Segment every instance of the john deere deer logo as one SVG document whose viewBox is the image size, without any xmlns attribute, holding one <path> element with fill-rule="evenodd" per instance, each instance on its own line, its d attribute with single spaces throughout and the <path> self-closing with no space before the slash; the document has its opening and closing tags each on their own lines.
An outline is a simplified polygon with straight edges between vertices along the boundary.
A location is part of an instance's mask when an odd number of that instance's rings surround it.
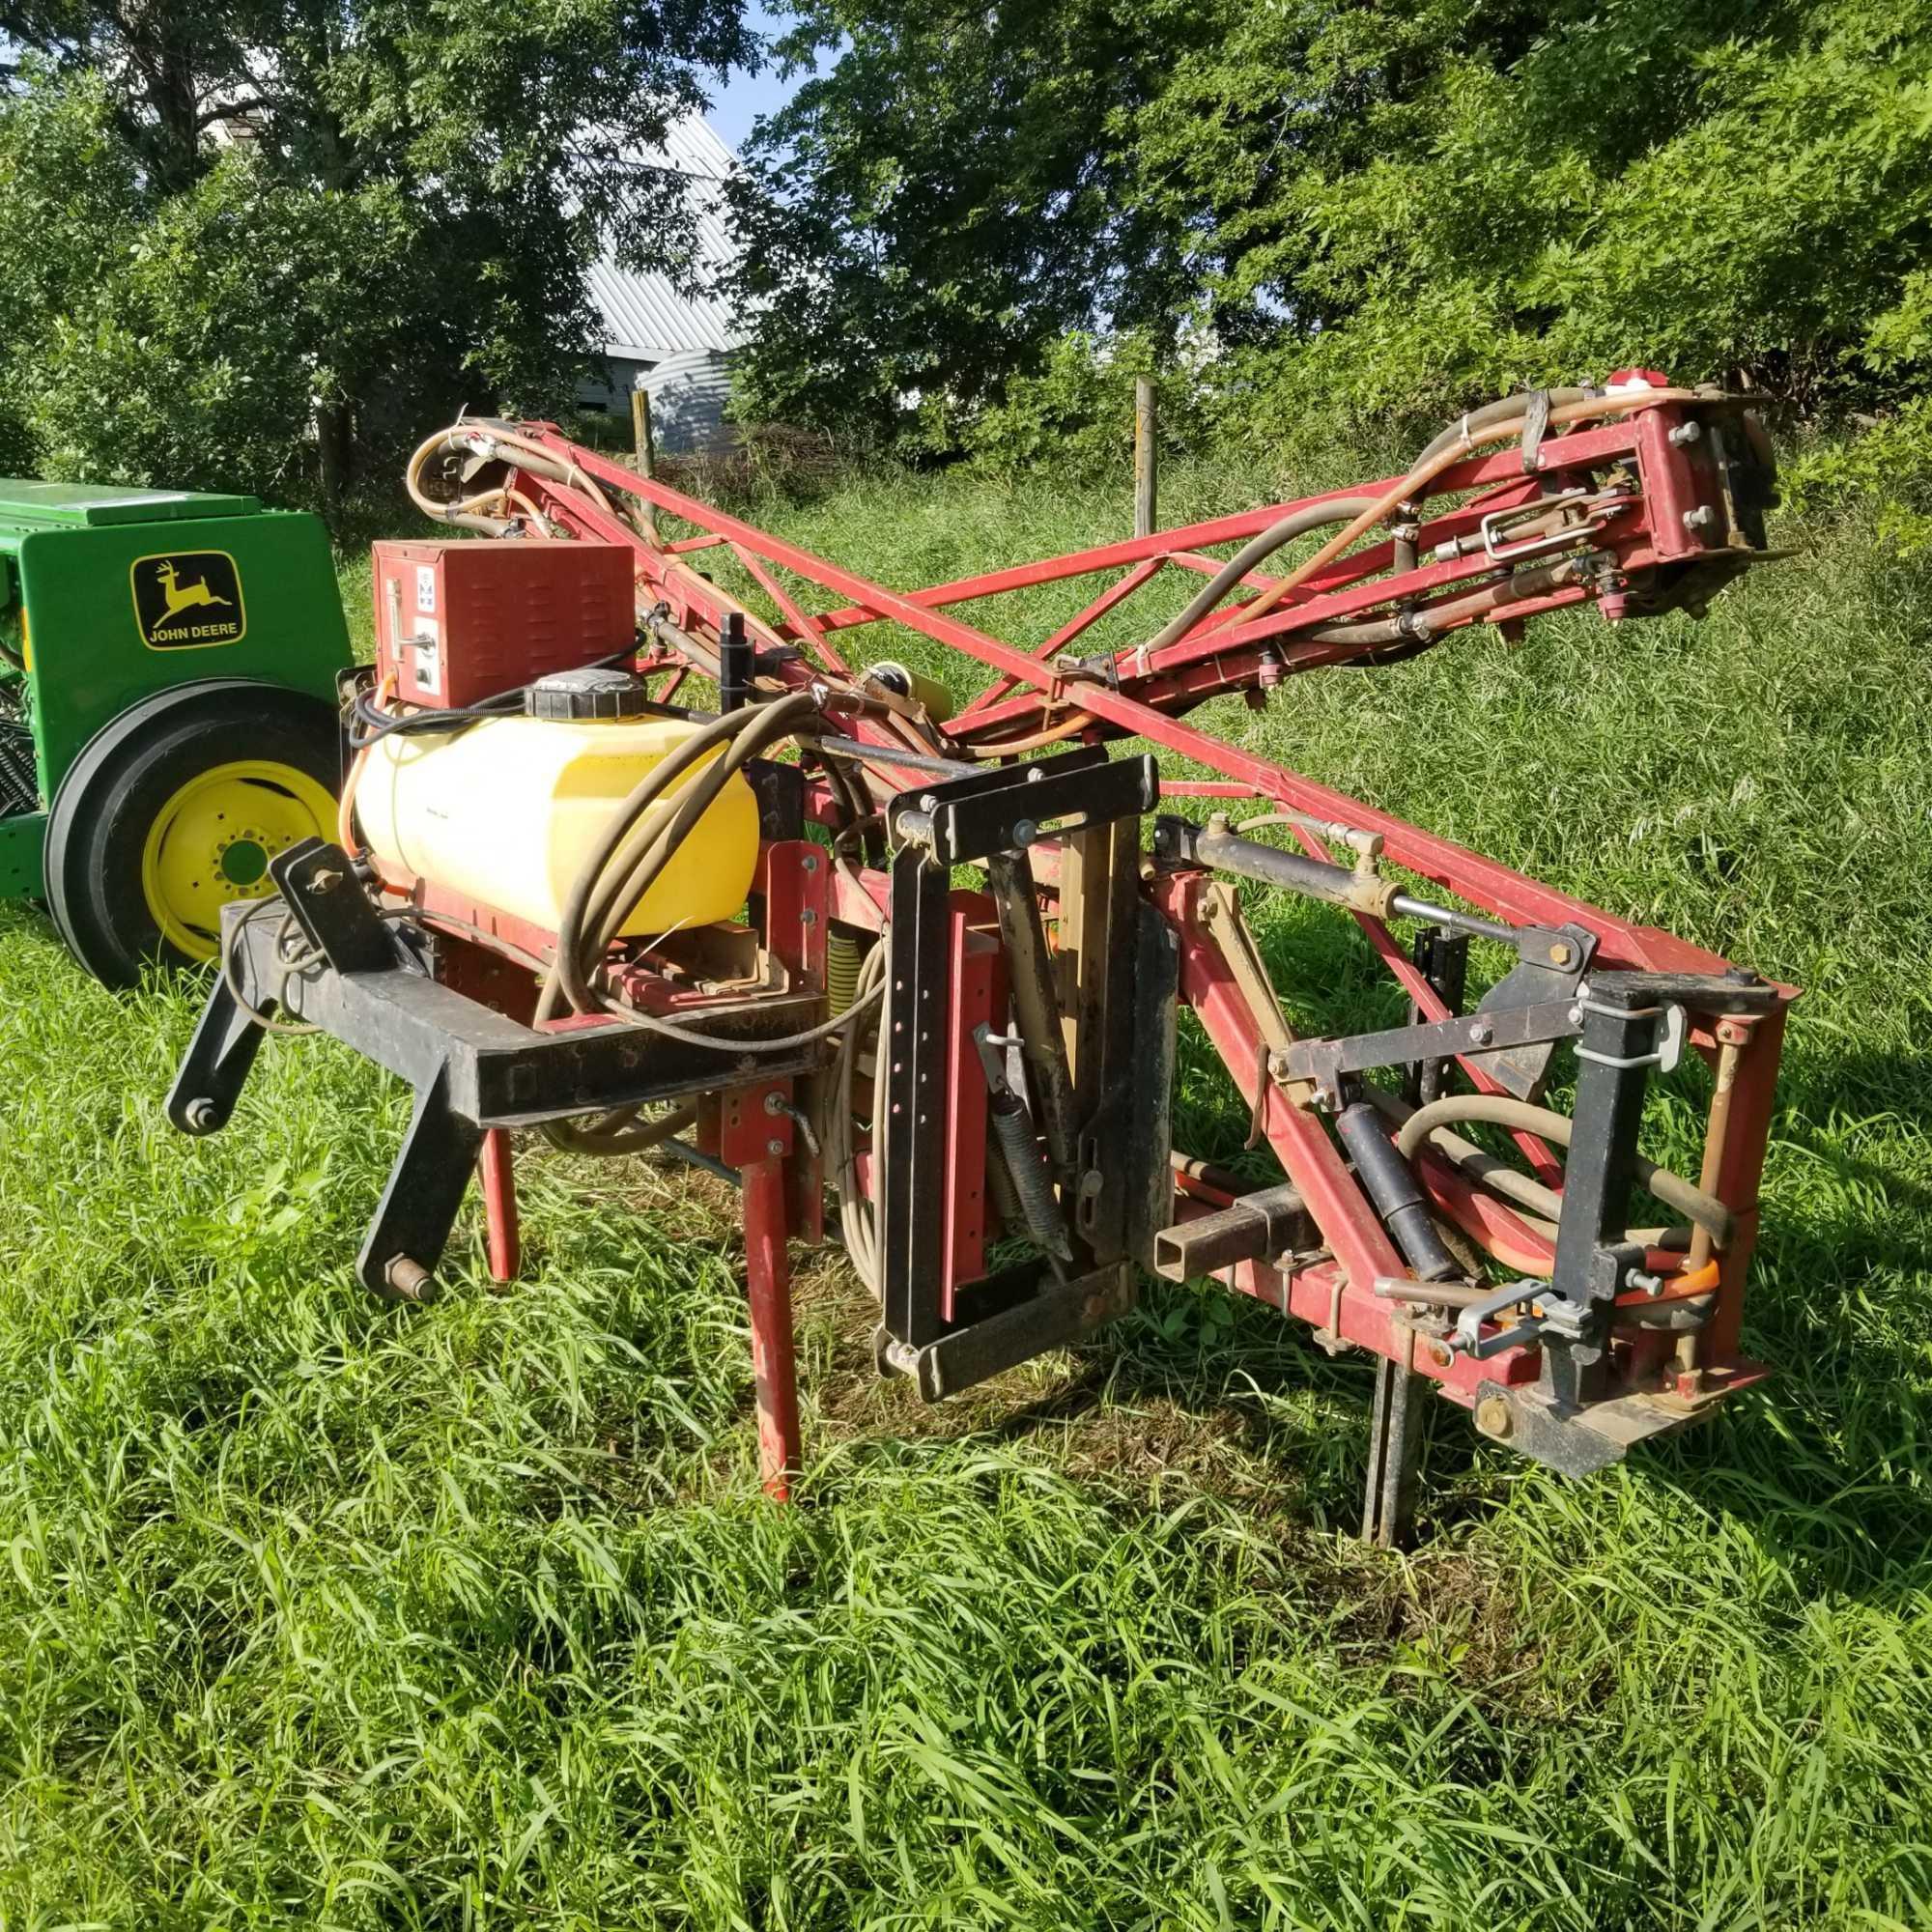
<svg viewBox="0 0 1932 1932">
<path fill-rule="evenodd" d="M 245 616 L 238 569 L 231 555 L 220 552 L 188 552 L 143 557 L 132 564 L 131 579 L 137 623 L 147 646 L 156 649 L 193 648 L 234 642 L 244 634 Z"/>
</svg>

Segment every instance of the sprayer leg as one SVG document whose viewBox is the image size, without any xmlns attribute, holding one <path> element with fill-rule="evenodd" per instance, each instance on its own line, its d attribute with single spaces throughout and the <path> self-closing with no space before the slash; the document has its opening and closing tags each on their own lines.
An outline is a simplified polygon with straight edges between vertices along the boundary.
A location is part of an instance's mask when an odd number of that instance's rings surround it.
<svg viewBox="0 0 1932 1932">
<path fill-rule="evenodd" d="M 761 1482 L 766 1494 L 779 1502 L 789 1500 L 791 1482 L 802 1463 L 786 1235 L 785 1160 L 777 1157 L 747 1164 L 742 1171 L 746 1236 L 748 1292 L 758 1420 Z"/>
<path fill-rule="evenodd" d="M 1405 1548 L 1413 1541 L 1419 1459 L 1427 1380 L 1397 1362 L 1377 1357 L 1362 1535 L 1365 1541 L 1384 1548 Z"/>
<path fill-rule="evenodd" d="M 491 1279 L 499 1285 L 514 1281 L 520 1266 L 520 1228 L 514 1178 L 512 1151 L 508 1129 L 493 1128 L 485 1132 L 479 1158 L 479 1179 L 485 1210 L 487 1262 Z"/>
</svg>

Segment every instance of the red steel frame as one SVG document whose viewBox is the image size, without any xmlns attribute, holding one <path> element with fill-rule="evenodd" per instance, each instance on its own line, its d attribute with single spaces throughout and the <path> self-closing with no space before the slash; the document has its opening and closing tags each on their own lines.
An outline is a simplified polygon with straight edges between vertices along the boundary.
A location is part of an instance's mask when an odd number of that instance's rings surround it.
<svg viewBox="0 0 1932 1932">
<path fill-rule="evenodd" d="M 1202 552 L 1255 536 L 1297 505 L 1280 503 L 906 592 L 881 585 L 568 440 L 551 424 L 519 425 L 513 433 L 571 473 L 562 483 L 502 452 L 515 491 L 563 535 L 628 544 L 635 554 L 640 613 L 666 614 L 686 642 L 655 645 L 639 660 L 642 670 L 715 672 L 717 639 L 739 604 L 687 561 L 704 549 L 726 548 L 784 615 L 777 624 L 751 619 L 757 640 L 792 646 L 768 672 L 798 689 L 849 678 L 836 637 L 880 623 L 895 624 L 987 667 L 995 678 L 940 730 L 958 749 L 996 755 L 1014 729 L 1042 728 L 1072 743 L 1139 737 L 1218 776 L 1167 782 L 1170 795 L 1257 799 L 1381 837 L 1386 860 L 1491 916 L 1521 925 L 1579 924 L 1597 936 L 1600 968 L 1721 975 L 1728 962 L 1669 933 L 1622 919 L 1184 723 L 1183 714 L 1208 698 L 1369 653 L 1309 633 L 1456 593 L 1464 609 L 1442 623 L 1508 622 L 1598 597 L 1618 616 L 1635 594 L 1695 602 L 1749 561 L 1727 519 L 1695 514 L 1720 497 L 1708 438 L 1672 434 L 1710 415 L 1709 398 L 1654 388 L 1608 421 L 1578 423 L 1535 450 L 1470 451 L 1428 483 L 1427 496 L 1466 499 L 1419 524 L 1404 555 L 1387 540 L 1336 556 L 1257 615 L 1252 608 L 1277 579 L 1251 574 L 1246 600 L 1208 614 L 1177 640 L 1071 668 L 1055 655 L 1172 566 L 1197 574 L 1220 567 Z M 1407 1269 L 1321 1120 L 1269 1081 L 1262 1090 L 1259 1125 L 1321 1230 L 1326 1255 L 1287 1272 L 1256 1262 L 1227 1270 L 1228 1285 L 1436 1380 L 1449 1397 L 1473 1407 L 1481 1382 L 1521 1386 L 1536 1379 L 1538 1351 L 1518 1347 L 1479 1363 L 1418 1335 L 1402 1304 L 1375 1293 L 1376 1281 Z M 1719 1259 L 1719 1304 L 1687 1366 L 1668 1333 L 1626 1335 L 1636 1382 L 1692 1405 L 1754 1378 L 1737 1349 L 1784 1016 L 1784 1004 L 1759 1015 L 1692 1014 L 1691 1043 L 1712 1065 L 1728 1047 L 1735 1073 L 1714 1189 L 1736 1217 L 1736 1235 Z M 748 1144 L 743 1175 L 766 1489 L 781 1496 L 800 1459 L 783 1232 L 812 1235 L 818 1217 L 796 1205 L 818 1187 L 786 1186 L 784 1154 Z M 1517 598 L 1498 592 L 1498 564 L 1478 543 L 1468 556 L 1437 551 L 1478 531 L 1483 517 L 1595 482 L 1606 469 L 1624 479 L 1590 531 L 1593 568 Z M 1206 874 L 1180 872 L 1147 888 L 1179 941 L 1182 994 L 1245 1095 L 1264 1048 L 1256 1021 L 1201 921 Z M 954 616 L 959 605 L 1089 576 L 1108 579 L 1083 610 L 1032 651 Z M 1548 1244 L 1501 1205 L 1425 1157 L 1422 1176 L 1441 1208 L 1523 1266 L 1548 1265 Z M 884 925 L 885 876 L 843 866 L 810 889 L 830 916 L 874 930 Z M 1372 946 L 1428 1020 L 1450 1015 L 1383 922 L 1354 913 Z M 659 546 L 591 499 L 582 478 L 694 526 L 696 536 Z M 488 1181 L 493 1264 L 515 1265 L 506 1149 L 492 1137 Z M 845 728 L 886 755 L 906 750 L 884 720 L 862 710 Z M 876 792 L 929 782 L 885 755 L 867 767 Z M 970 964 L 974 895 L 956 895 L 955 965 Z M 947 1204 L 964 1245 L 952 1272 L 977 1264 L 977 1219 Z M 775 901 L 801 847 L 768 848 L 766 878 Z M 972 1012 L 989 1010 L 988 968 L 961 980 Z M 809 811 L 827 821 L 837 805 L 822 777 L 808 783 Z M 489 456 L 498 425 L 479 423 L 450 433 Z M 1546 1149 L 1521 1141 L 1546 1179 L 1560 1177 Z M 814 613 L 799 584 L 842 601 Z M 1330 495 L 1381 497 L 1404 478 Z M 445 908 L 497 928 L 488 908 Z M 1051 879 L 1051 854 L 1036 849 L 1037 868 Z M 1464 1065 L 1477 1087 L 1495 1091 L 1478 1066 Z M 541 950 L 545 934 L 504 934 Z"/>
</svg>

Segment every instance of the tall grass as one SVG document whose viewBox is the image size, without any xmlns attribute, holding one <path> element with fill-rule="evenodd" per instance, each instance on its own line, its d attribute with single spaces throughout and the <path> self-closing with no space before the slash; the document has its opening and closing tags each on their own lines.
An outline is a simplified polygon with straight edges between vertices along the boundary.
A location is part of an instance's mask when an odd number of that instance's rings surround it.
<svg viewBox="0 0 1932 1932">
<path fill-rule="evenodd" d="M 467 1228 L 442 1302 L 399 1313 L 359 1295 L 351 1260 L 403 1120 L 402 1096 L 329 1042 L 275 1042 L 228 1133 L 189 1145 L 158 1113 L 197 989 L 116 1000 L 84 981 L 31 913 L 0 914 L 0 1923 L 11 1926 L 1920 1926 L 1932 1916 L 1932 1158 L 1927 1130 L 1932 594 L 1853 523 L 1820 523 L 1803 557 L 1731 590 L 1703 624 L 1546 621 L 1520 649 L 1473 637 L 1397 668 L 1294 679 L 1262 716 L 1230 705 L 1208 721 L 1246 743 L 1630 915 L 1661 923 L 1808 988 L 1793 1021 L 1747 1340 L 1780 1374 L 1706 1429 L 1574 1487 L 1482 1444 L 1445 1411 L 1432 1444 L 1428 1544 L 1411 1561 L 1369 1556 L 1351 1543 L 1368 1381 L 1257 1309 L 1173 1290 L 1086 1350 L 1022 1370 L 953 1415 L 866 1379 L 863 1311 L 836 1262 L 803 1283 L 809 1505 L 781 1513 L 757 1501 L 734 1213 L 708 1182 L 526 1159 L 527 1279 L 489 1293 Z M 791 534 L 893 582 L 917 582 L 1119 533 L 1120 493 L 959 479 L 863 482 L 782 517 Z M 1265 943 L 1309 1021 L 1355 1013 L 1374 981 L 1360 942 L 1313 910 L 1261 906 Z M 1199 1062 L 1182 1101 L 1197 1145 L 1234 1151 L 1244 1123 Z M 1243 504 L 1268 485 L 1207 468 L 1169 479 L 1171 515 Z M 1687 1074 L 1653 1106 L 1646 1145 L 1686 1158 L 1697 1088 Z M 1025 638 L 1071 608 L 1048 591 L 989 613 Z"/>
</svg>

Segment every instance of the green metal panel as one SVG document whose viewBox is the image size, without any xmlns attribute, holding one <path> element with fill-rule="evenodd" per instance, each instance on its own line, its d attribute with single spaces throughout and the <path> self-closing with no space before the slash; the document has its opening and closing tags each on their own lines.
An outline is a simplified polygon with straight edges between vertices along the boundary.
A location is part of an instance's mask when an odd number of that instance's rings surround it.
<svg viewBox="0 0 1932 1932">
<path fill-rule="evenodd" d="M 184 520 L 48 524 L 19 535 L 11 549 L 26 617 L 30 713 L 44 797 L 49 800 L 71 762 L 96 730 L 154 692 L 207 678 L 249 677 L 332 699 L 335 673 L 351 657 L 327 532 L 312 515 L 250 511 Z M 117 506 L 99 490 L 87 514 L 112 517 Z M 240 497 L 214 501 L 250 505 Z"/>
<path fill-rule="evenodd" d="M 0 528 L 77 528 L 161 522 L 194 521 L 260 512 L 260 500 L 247 496 L 169 491 L 79 483 L 56 483 L 26 479 L 0 479 Z"/>
<path fill-rule="evenodd" d="M 45 836 L 46 815 L 43 811 L 0 818 L 0 900 L 43 896 L 43 853 Z"/>
</svg>

